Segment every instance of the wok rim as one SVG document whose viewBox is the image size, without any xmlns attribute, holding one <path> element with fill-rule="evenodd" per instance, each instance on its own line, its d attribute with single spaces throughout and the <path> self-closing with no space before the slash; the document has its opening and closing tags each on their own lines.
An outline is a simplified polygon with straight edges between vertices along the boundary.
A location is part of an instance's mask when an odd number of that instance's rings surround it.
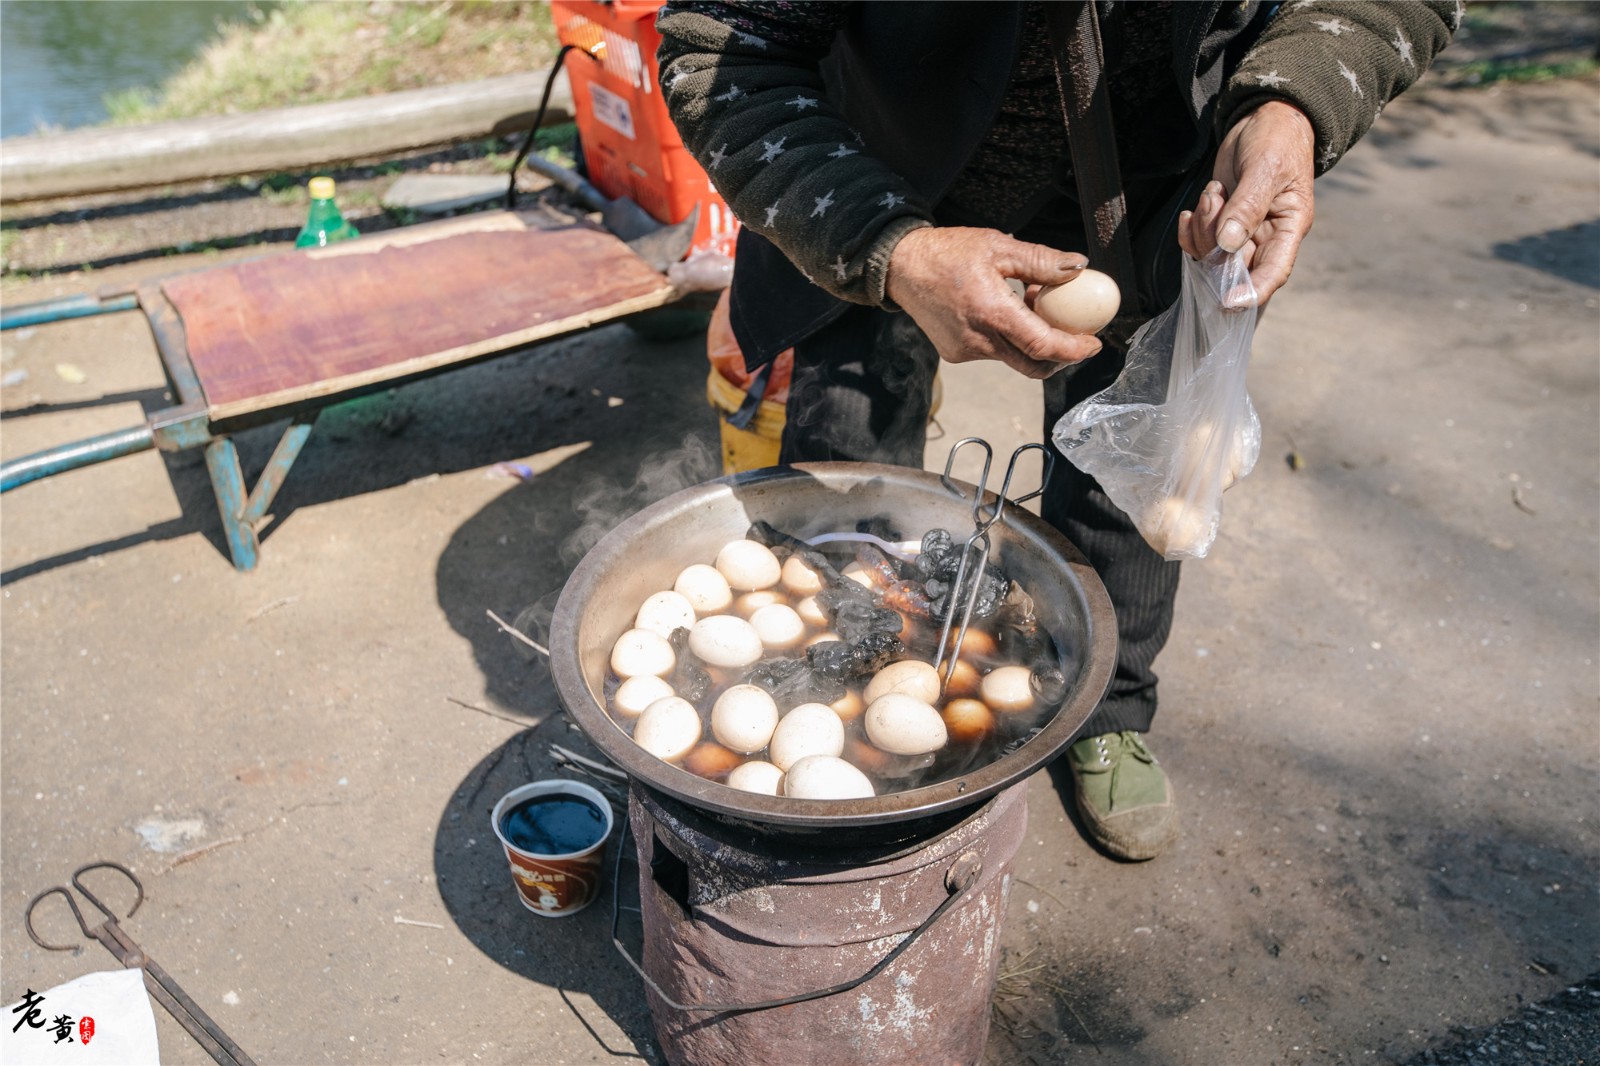
<svg viewBox="0 0 1600 1066">
<path fill-rule="evenodd" d="M 1041 518 L 1020 508 L 1007 508 L 1005 523 L 1046 547 L 1058 559 L 1080 597 L 1086 638 L 1080 679 L 1039 731 L 1011 752 L 966 774 L 912 789 L 853 800 L 810 800 L 750 793 L 696 775 L 646 753 L 615 722 L 585 678 L 579 641 L 584 609 L 599 580 L 631 551 L 637 539 L 690 507 L 786 479 L 803 478 L 830 483 L 861 483 L 878 477 L 910 482 L 947 494 L 940 475 L 910 468 L 867 463 L 832 462 L 773 467 L 703 482 L 660 499 L 623 520 L 593 546 L 568 577 L 554 610 L 549 631 L 550 665 L 558 697 L 590 741 L 631 778 L 708 813 L 769 830 L 867 827 L 924 818 L 983 802 L 1060 757 L 1092 713 L 1110 682 L 1115 663 L 1117 639 L 1112 605 L 1102 583 L 1076 546 Z M 956 481 L 971 497 L 972 485 Z"/>
</svg>

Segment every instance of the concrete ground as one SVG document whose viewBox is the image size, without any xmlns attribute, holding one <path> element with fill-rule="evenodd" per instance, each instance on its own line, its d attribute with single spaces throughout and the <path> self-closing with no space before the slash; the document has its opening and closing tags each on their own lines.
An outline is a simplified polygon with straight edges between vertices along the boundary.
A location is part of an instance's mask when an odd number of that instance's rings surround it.
<svg viewBox="0 0 1600 1066">
<path fill-rule="evenodd" d="M 1017 859 L 987 1063 L 1396 1063 L 1462 1039 L 1600 970 L 1597 791 L 1600 618 L 1600 250 L 1597 91 L 1587 80 L 1405 97 L 1318 191 L 1318 222 L 1294 280 L 1260 324 L 1250 382 L 1267 440 L 1257 471 L 1229 494 L 1222 534 L 1209 559 L 1185 567 L 1177 625 L 1159 665 L 1164 709 L 1151 740 L 1179 788 L 1184 836 L 1167 855 L 1138 866 L 1108 860 L 1084 841 L 1050 773 L 1030 782 L 1030 831 Z M 592 1062 L 658 1058 L 639 982 L 610 946 L 608 908 L 545 922 L 517 906 L 486 813 L 507 788 L 554 772 L 551 743 L 582 750 L 544 670 L 490 622 L 548 602 L 596 532 L 655 497 L 715 474 L 716 425 L 704 401 L 704 350 L 695 340 L 653 345 L 618 327 L 326 411 L 273 511 L 258 572 L 241 576 L 227 562 L 203 464 L 147 454 L 44 480 L 6 495 L 0 513 L 0 811 L 0 952 L 6 1001 L 114 964 L 97 946 L 78 956 L 38 950 L 21 929 L 27 899 L 93 859 L 136 868 L 149 897 L 127 928 L 257 1062 Z M 134 424 L 163 401 L 155 354 L 139 317 L 119 315 L 4 334 L 4 456 Z M 1003 450 L 1039 436 L 1037 394 L 1002 369 L 950 367 L 930 466 L 958 436 L 980 433 Z M 167 259 L 6 289 L 7 301 L 34 299 L 185 264 Z M 1535 1028 L 1473 1061 L 1554 1061 Z M 158 1009 L 163 1060 L 203 1063 L 206 1054 Z M 275 437 L 264 430 L 242 438 L 247 467 L 262 465 Z M 494 474 L 504 460 L 535 468 L 527 482 Z M 71 921 L 60 911 L 42 924 L 63 938 Z"/>
</svg>

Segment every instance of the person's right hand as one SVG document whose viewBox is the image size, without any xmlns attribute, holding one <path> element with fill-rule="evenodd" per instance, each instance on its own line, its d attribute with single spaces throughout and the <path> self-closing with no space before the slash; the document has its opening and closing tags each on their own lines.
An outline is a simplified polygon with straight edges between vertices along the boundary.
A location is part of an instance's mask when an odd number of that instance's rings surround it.
<svg viewBox="0 0 1600 1066">
<path fill-rule="evenodd" d="M 999 361 L 1030 378 L 1042 379 L 1098 353 L 1102 343 L 1094 336 L 1074 335 L 1052 327 L 1032 311 L 1006 282 L 1013 277 L 1027 286 L 1062 284 L 1074 278 L 1087 265 L 1086 257 L 1020 241 L 988 228 L 928 227 L 910 231 L 892 251 L 886 281 L 887 296 L 917 322 L 945 361 L 953 363 L 987 359 Z"/>
</svg>

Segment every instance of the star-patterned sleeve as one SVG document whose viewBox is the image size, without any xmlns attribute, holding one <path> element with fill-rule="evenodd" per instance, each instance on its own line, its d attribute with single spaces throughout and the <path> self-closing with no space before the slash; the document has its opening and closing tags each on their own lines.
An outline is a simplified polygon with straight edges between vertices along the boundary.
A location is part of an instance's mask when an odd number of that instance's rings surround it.
<svg viewBox="0 0 1600 1066">
<path fill-rule="evenodd" d="M 682 139 L 742 224 L 770 240 L 813 282 L 844 301 L 892 307 L 884 292 L 889 254 L 906 231 L 931 224 L 931 211 L 904 179 L 871 155 L 870 148 L 828 101 L 819 67 L 849 9 L 845 3 L 683 3 L 666 3 L 656 23 L 663 39 L 658 55 L 663 97 Z"/>
<path fill-rule="evenodd" d="M 1343 0 L 1295 0 L 1278 12 L 1226 85 L 1217 111 L 1223 133 L 1237 118 L 1270 98 L 1292 103 L 1309 117 L 1316 135 L 1316 172 L 1320 175 L 1336 163 L 1370 128 L 1385 104 L 1416 82 L 1459 26 L 1463 8 L 1459 0 L 1442 2 Z"/>
</svg>

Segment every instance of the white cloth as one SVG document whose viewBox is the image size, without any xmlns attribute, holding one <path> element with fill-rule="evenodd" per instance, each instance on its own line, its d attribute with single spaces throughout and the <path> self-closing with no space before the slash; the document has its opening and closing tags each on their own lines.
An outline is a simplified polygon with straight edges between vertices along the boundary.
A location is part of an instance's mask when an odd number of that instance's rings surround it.
<svg viewBox="0 0 1600 1066">
<path fill-rule="evenodd" d="M 159 1066 L 158 1038 L 151 1001 L 143 983 L 142 971 L 135 968 L 91 973 L 35 995 L 32 1011 L 22 1010 L 23 998 L 13 1002 L 0 1015 L 0 1062 L 9 1066 Z M 68 1039 L 57 1040 L 58 1018 L 70 1021 Z M 92 1018 L 92 1032 L 85 1042 L 82 1019 Z M 44 1024 L 36 1028 L 24 1020 L 28 1015 Z"/>
</svg>

